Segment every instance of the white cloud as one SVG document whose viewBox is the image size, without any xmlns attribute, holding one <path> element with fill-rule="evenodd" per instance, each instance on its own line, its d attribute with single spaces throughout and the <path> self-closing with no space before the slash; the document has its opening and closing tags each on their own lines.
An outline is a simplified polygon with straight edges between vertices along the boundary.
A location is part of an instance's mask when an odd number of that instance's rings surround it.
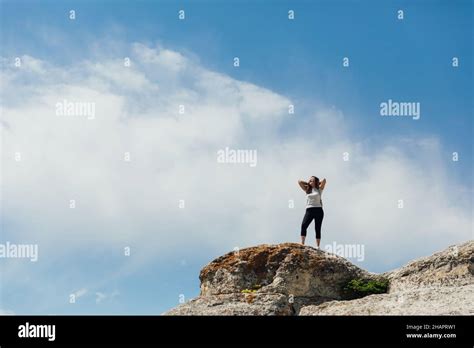
<svg viewBox="0 0 474 348">
<path fill-rule="evenodd" d="M 106 295 L 100 292 L 96 292 L 96 303 L 98 303 L 102 302 L 103 299 L 105 299 Z"/>
<path fill-rule="evenodd" d="M 184 69 L 188 63 L 188 60 L 181 54 L 177 52 L 160 47 L 155 48 L 151 48 L 145 45 L 136 42 L 133 46 L 134 52 L 137 56 L 140 61 L 147 64 L 150 64 L 161 70 L 160 72 L 165 72 L 178 73 Z"/>
<path fill-rule="evenodd" d="M 96 61 L 77 62 L 74 67 L 61 67 L 32 58 L 27 59 L 23 70 L 6 65 L 1 76 L 7 102 L 2 105 L 3 159 L 2 177 L 3 213 L 16 229 L 11 231 L 18 240 L 37 240 L 47 262 L 57 262 L 75 250 L 99 245 L 111 253 L 133 243 L 134 256 L 127 265 L 130 271 L 160 255 L 178 256 L 179 250 L 207 245 L 216 249 L 216 255 L 237 246 L 298 240 L 305 196 L 295 183 L 297 179 L 316 175 L 328 178 L 328 186 L 323 198 L 326 214 L 323 226 L 323 243 L 365 243 L 366 262 L 371 265 L 388 265 L 430 252 L 471 237 L 471 217 L 465 188 L 447 180 L 446 165 L 440 158 L 442 150 L 436 136 L 414 140 L 393 138 L 381 143 L 353 139 L 344 114 L 334 108 L 303 109 L 296 104 L 297 115 L 287 114 L 291 99 L 264 88 L 205 69 L 197 62 L 178 52 L 136 44 L 132 46 L 131 67 L 124 67 L 120 59 L 105 57 Z M 258 150 L 257 167 L 216 163 L 216 152 L 226 147 Z M 97 103 L 94 121 L 82 116 L 56 116 L 54 105 L 63 99 Z M 350 152 L 350 162 L 343 161 L 342 152 Z M 125 151 L 131 154 L 131 162 L 123 161 Z M 295 210 L 287 208 L 290 199 L 296 202 Z M 183 210 L 177 206 L 181 198 L 187 203 Z M 21 163 L 14 160 L 15 152 L 21 152 Z M 76 200 L 76 209 L 69 209 L 70 199 Z M 405 201 L 403 210 L 396 207 L 399 199 Z M 179 114 L 179 105 L 185 105 L 185 114 Z M 310 226 L 309 237 L 315 234 Z"/>
<path fill-rule="evenodd" d="M 15 315 L 15 313 L 14 312 L 10 310 L 0 309 L 0 315 Z"/>
<path fill-rule="evenodd" d="M 16 57 L 18 58 L 22 68 L 26 70 L 28 73 L 43 74 L 46 72 L 46 67 L 44 62 L 28 55 L 23 55 L 20 57 Z"/>
<path fill-rule="evenodd" d="M 82 288 L 78 290 L 73 293 L 74 296 L 76 300 L 80 298 L 81 297 L 82 297 L 88 293 L 88 289 L 84 288 Z"/>
<path fill-rule="evenodd" d="M 118 290 L 114 290 L 113 292 L 109 294 L 101 292 L 96 292 L 96 303 L 98 304 L 102 302 L 107 299 L 112 299 L 120 294 Z"/>
</svg>

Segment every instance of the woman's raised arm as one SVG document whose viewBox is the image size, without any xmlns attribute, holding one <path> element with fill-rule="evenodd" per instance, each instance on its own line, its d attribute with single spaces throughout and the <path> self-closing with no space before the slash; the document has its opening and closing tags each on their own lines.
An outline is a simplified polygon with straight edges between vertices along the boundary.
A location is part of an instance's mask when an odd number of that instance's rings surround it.
<svg viewBox="0 0 474 348">
<path fill-rule="evenodd" d="M 320 186 L 320 190 L 324 190 L 326 183 L 326 178 L 325 178 L 321 181 Z"/>
<path fill-rule="evenodd" d="M 308 186 L 308 182 L 307 184 L 306 182 L 302 180 L 298 180 L 298 184 L 301 188 L 302 190 L 306 192 Z"/>
</svg>

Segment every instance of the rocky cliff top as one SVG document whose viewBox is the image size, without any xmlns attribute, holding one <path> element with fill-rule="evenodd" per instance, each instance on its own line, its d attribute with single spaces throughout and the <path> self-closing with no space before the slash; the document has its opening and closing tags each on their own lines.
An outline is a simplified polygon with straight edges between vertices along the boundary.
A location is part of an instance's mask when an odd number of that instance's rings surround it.
<svg viewBox="0 0 474 348">
<path fill-rule="evenodd" d="M 390 279 L 390 291 L 393 292 L 407 288 L 435 286 L 460 286 L 472 284 L 474 271 L 474 241 L 470 241 L 462 244 L 452 246 L 442 251 L 436 253 L 430 256 L 417 259 L 398 269 L 384 274 Z"/>
<path fill-rule="evenodd" d="M 379 275 L 367 272 L 343 258 L 318 249 L 293 243 L 287 243 L 275 245 L 260 245 L 225 254 L 209 263 L 200 271 L 201 291 L 198 297 L 169 311 L 166 315 L 326 315 L 341 314 L 345 315 L 358 314 L 474 314 L 474 240 L 449 248 L 434 255 L 416 260 L 399 269 Z M 349 291 L 347 286 L 351 280 L 368 281 L 378 281 L 388 279 L 389 284 L 387 293 L 365 296 Z"/>
</svg>

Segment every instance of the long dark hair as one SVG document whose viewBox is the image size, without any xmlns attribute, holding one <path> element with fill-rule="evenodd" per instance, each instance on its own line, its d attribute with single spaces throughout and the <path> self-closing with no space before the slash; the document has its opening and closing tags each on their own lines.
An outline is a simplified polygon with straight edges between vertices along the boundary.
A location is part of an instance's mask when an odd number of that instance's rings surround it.
<svg viewBox="0 0 474 348">
<path fill-rule="evenodd" d="M 314 178 L 316 182 L 316 186 L 315 188 L 319 190 L 320 184 L 319 178 L 315 176 L 312 176 L 312 178 Z M 308 181 L 306 191 L 307 194 L 311 193 L 313 188 L 309 183 Z"/>
</svg>

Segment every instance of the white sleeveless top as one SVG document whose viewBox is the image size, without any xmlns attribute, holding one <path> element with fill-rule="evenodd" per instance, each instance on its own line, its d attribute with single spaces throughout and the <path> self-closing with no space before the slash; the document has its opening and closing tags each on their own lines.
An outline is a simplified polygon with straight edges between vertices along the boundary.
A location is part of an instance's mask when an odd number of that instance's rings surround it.
<svg viewBox="0 0 474 348">
<path fill-rule="evenodd" d="M 311 193 L 307 194 L 307 201 L 306 208 L 318 207 L 322 207 L 322 203 L 321 198 L 322 190 L 317 189 L 313 188 Z"/>
</svg>

